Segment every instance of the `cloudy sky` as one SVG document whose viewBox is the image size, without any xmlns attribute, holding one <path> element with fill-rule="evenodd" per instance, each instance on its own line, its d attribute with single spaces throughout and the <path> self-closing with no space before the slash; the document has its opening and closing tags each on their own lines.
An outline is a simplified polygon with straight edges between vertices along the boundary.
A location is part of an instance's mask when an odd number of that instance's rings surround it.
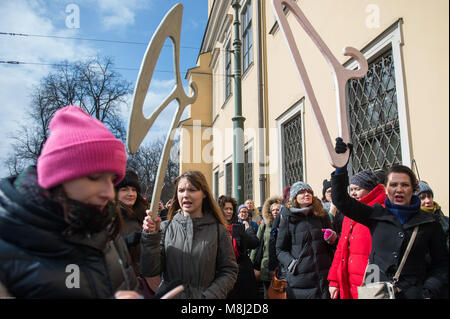
<svg viewBox="0 0 450 319">
<path fill-rule="evenodd" d="M 177 3 L 182 3 L 184 7 L 182 28 L 180 65 L 183 81 L 186 70 L 195 66 L 207 21 L 207 0 L 56 0 L 52 1 L 34 0 L 0 0 L 0 56 L 0 61 L 16 61 L 36 64 L 10 64 L 0 63 L 0 109 L 2 113 L 0 117 L 0 178 L 9 174 L 3 163 L 6 156 L 11 150 L 9 135 L 14 133 L 19 124 L 26 123 L 26 110 L 30 103 L 30 93 L 43 77 L 53 70 L 50 65 L 66 60 L 70 62 L 97 56 L 109 56 L 114 60 L 116 71 L 134 86 L 146 47 L 156 29 L 167 12 Z M 166 46 L 160 55 L 144 106 L 144 114 L 149 115 L 163 100 L 174 86 L 172 46 L 170 40 L 166 40 Z M 149 133 L 161 134 L 176 108 L 173 102 L 170 108 L 161 114 L 161 120 L 155 124 L 157 132 L 152 129 Z M 126 124 L 128 120 L 132 96 L 129 96 L 130 105 L 124 105 L 122 111 Z M 29 36 L 7 35 L 1 33 L 21 33 Z M 95 39 L 109 41 L 99 41 L 72 39 L 67 38 Z"/>
</svg>

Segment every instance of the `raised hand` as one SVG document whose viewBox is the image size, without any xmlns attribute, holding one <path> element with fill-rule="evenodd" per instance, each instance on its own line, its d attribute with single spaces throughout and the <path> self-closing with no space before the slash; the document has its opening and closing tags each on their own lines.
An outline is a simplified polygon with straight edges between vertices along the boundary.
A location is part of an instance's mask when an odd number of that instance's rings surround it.
<svg viewBox="0 0 450 319">
<path fill-rule="evenodd" d="M 349 155 L 348 159 L 350 159 L 350 156 L 352 152 L 353 148 L 353 144 L 349 143 L 345 143 L 341 137 L 337 137 L 336 140 L 335 148 L 335 152 L 338 154 L 340 154 L 345 153 L 349 148 Z M 345 167 L 348 163 L 348 161 L 347 159 L 347 164 L 346 162 Z"/>
<path fill-rule="evenodd" d="M 147 215 L 144 219 L 143 224 L 143 230 L 150 233 L 156 232 L 158 231 L 160 227 L 161 221 L 160 217 L 155 217 L 154 221 L 152 218 L 152 214 L 150 210 L 145 211 Z"/>
<path fill-rule="evenodd" d="M 347 148 L 348 147 L 346 143 L 344 143 L 342 138 L 341 137 L 337 137 L 336 140 L 335 148 L 335 152 L 339 154 L 344 153 L 346 152 Z"/>
</svg>

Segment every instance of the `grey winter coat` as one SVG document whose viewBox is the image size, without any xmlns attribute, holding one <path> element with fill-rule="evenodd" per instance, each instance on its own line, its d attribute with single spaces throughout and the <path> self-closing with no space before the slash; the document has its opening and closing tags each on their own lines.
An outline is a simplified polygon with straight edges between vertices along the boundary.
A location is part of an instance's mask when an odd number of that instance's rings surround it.
<svg viewBox="0 0 450 319">
<path fill-rule="evenodd" d="M 229 232 L 214 216 L 211 212 L 204 212 L 201 218 L 191 218 L 179 212 L 169 221 L 164 221 L 161 225 L 160 231 L 154 235 L 143 231 L 141 239 L 141 271 L 144 276 L 151 277 L 162 274 L 162 281 L 160 290 L 168 283 L 179 279 L 186 289 L 175 298 L 186 299 L 225 299 L 237 280 L 238 267 L 234 253 Z"/>
</svg>

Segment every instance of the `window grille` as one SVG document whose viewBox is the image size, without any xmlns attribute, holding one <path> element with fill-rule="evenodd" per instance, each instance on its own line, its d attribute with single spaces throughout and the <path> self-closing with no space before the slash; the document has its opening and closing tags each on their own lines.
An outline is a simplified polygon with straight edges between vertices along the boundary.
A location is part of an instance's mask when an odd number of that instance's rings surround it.
<svg viewBox="0 0 450 319">
<path fill-rule="evenodd" d="M 231 95 L 232 85 L 232 67 L 231 60 L 232 62 L 231 55 L 231 45 L 230 41 L 227 42 L 225 53 L 225 100 Z"/>
<path fill-rule="evenodd" d="M 402 162 L 401 153 L 401 143 L 397 101 L 394 62 L 392 48 L 370 63 L 367 75 L 361 79 L 354 79 L 348 82 L 347 88 L 350 130 L 351 140 L 353 144 L 352 161 L 351 169 L 353 174 L 367 169 L 374 170 L 383 169 Z"/>
<path fill-rule="evenodd" d="M 219 195 L 219 172 L 217 171 L 215 172 L 214 173 L 214 197 L 217 202 Z"/>
<path fill-rule="evenodd" d="M 227 163 L 225 167 L 226 173 L 225 175 L 226 179 L 226 195 L 228 196 L 232 196 L 232 163 Z"/>
<path fill-rule="evenodd" d="M 283 157 L 283 168 L 284 178 L 283 176 L 284 183 L 283 188 L 289 186 L 298 181 L 303 181 L 303 166 L 302 139 L 301 115 L 299 114 L 281 125 L 281 130 Z"/>
<path fill-rule="evenodd" d="M 242 39 L 243 51 L 242 49 L 243 55 L 243 71 L 244 73 L 253 61 L 253 46 L 252 39 L 253 41 L 252 28 L 252 10 L 251 1 L 248 1 L 245 6 L 243 10 L 242 17 Z"/>
<path fill-rule="evenodd" d="M 253 167 L 252 152 L 252 148 L 248 148 L 245 152 L 244 154 L 245 158 L 244 179 L 244 200 L 251 199 L 253 200 Z"/>
</svg>

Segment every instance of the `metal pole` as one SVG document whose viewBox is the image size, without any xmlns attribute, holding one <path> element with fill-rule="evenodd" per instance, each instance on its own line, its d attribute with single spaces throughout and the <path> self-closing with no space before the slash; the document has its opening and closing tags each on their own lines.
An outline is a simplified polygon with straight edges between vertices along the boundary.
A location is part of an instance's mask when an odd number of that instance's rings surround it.
<svg viewBox="0 0 450 319">
<path fill-rule="evenodd" d="M 259 140 L 258 149 L 259 177 L 260 199 L 260 206 L 263 207 L 266 197 L 266 179 L 267 181 L 266 172 L 266 142 L 265 131 L 266 133 L 264 114 L 264 94 L 263 49 L 263 17 L 262 13 L 263 9 L 263 5 L 262 1 L 257 1 L 257 31 L 258 35 L 256 38 L 258 62 L 257 63 L 258 92 L 258 142 Z"/>
<path fill-rule="evenodd" d="M 234 39 L 233 43 L 234 51 L 234 74 L 235 92 L 234 91 L 235 98 L 235 117 L 232 118 L 233 124 L 233 142 L 234 150 L 233 154 L 234 186 L 234 193 L 236 201 L 239 205 L 245 202 L 244 195 L 244 123 L 245 119 L 242 115 L 242 99 L 241 78 L 242 74 L 241 65 L 241 47 L 242 43 L 240 39 L 240 28 L 239 13 L 240 5 L 239 0 L 234 0 L 232 6 L 235 11 L 235 15 L 233 24 L 234 26 Z"/>
</svg>

